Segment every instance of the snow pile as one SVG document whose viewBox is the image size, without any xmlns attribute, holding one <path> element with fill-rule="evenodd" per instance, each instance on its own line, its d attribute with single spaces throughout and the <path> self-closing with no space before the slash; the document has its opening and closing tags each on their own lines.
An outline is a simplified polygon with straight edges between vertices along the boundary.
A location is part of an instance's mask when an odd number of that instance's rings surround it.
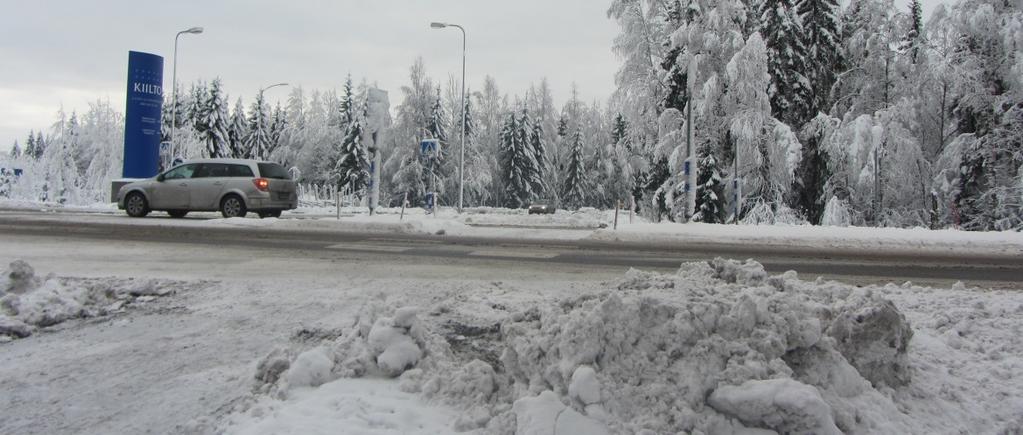
<svg viewBox="0 0 1023 435">
<path fill-rule="evenodd" d="M 126 305 L 138 302 L 144 302 L 172 293 L 179 287 L 178 283 L 156 280 L 59 278 L 51 274 L 43 278 L 38 277 L 33 268 L 26 262 L 16 259 L 0 277 L 0 341 L 28 337 L 38 329 L 55 325 L 70 319 L 93 317 L 123 310 Z"/>
<path fill-rule="evenodd" d="M 860 372 L 873 377 L 877 387 L 886 388 L 908 381 L 906 347 L 900 345 L 911 336 L 908 323 L 896 310 L 894 324 L 885 309 L 891 303 L 870 292 L 832 283 L 804 283 L 791 274 L 770 278 L 756 262 L 715 261 L 712 265 L 686 265 L 676 276 L 630 272 L 615 291 L 563 302 L 559 307 L 540 309 L 538 317 L 502 323 L 504 348 L 500 364 L 511 399 L 553 394 L 578 413 L 603 424 L 613 433 L 701 431 L 711 433 L 730 433 L 752 428 L 769 429 L 781 432 L 832 433 L 888 428 L 892 422 L 859 412 L 867 403 L 884 401 L 883 397 Z M 894 350 L 879 353 L 896 337 Z M 882 375 L 866 373 L 880 367 Z M 899 414 L 891 404 L 891 415 Z"/>
<path fill-rule="evenodd" d="M 346 331 L 333 342 L 300 352 L 287 348 L 277 348 L 258 362 L 255 377 L 257 381 L 257 391 L 268 393 L 279 398 L 287 398 L 292 391 L 305 387 L 316 387 L 341 378 L 381 377 L 393 378 L 416 366 L 425 354 L 428 340 L 439 341 L 434 337 L 429 337 L 418 318 L 416 308 L 408 307 L 399 309 L 390 317 L 379 316 L 384 307 L 376 306 L 370 309 L 372 315 L 360 317 L 359 322 L 355 327 Z"/>
<path fill-rule="evenodd" d="M 913 382 L 907 352 L 913 333 L 904 315 L 876 288 L 858 288 L 832 282 L 799 280 L 794 272 L 769 277 L 757 262 L 718 261 L 686 264 L 674 275 L 631 271 L 613 287 L 601 293 L 577 296 L 555 303 L 535 299 L 513 308 L 495 324 L 480 319 L 478 306 L 442 304 L 420 316 L 415 308 L 400 308 L 398 301 L 378 301 L 363 309 L 359 320 L 337 337 L 306 351 L 277 350 L 258 364 L 256 391 L 283 400 L 314 387 L 349 378 L 386 379 L 397 377 L 401 390 L 462 411 L 451 423 L 452 430 L 502 434 L 607 433 L 747 433 L 751 429 L 790 433 L 819 433 L 942 430 L 944 425 L 902 412 L 898 397 Z M 260 405 L 240 409 L 244 420 L 258 419 Z"/>
</svg>

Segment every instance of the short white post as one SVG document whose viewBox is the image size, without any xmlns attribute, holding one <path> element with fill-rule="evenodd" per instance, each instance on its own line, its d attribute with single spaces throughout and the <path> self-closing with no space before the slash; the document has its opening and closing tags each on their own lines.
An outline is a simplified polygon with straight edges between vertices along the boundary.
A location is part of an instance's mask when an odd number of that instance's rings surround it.
<svg viewBox="0 0 1023 435">
<path fill-rule="evenodd" d="M 631 224 L 633 223 L 633 219 L 634 211 L 636 204 L 634 195 L 632 195 L 631 197 L 630 195 L 629 223 Z"/>
<path fill-rule="evenodd" d="M 408 194 L 406 191 L 403 198 L 401 212 L 400 217 L 400 221 L 403 220 L 405 209 L 408 203 Z"/>
<path fill-rule="evenodd" d="M 615 231 L 617 229 L 618 221 L 619 210 L 621 206 L 621 200 L 617 200 L 616 203 L 614 219 L 614 227 Z"/>
</svg>

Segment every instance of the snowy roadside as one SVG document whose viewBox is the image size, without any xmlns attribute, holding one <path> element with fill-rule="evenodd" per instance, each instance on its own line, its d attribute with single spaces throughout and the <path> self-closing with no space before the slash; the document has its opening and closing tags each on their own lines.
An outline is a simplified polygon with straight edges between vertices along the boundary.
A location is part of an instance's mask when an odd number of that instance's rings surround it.
<svg viewBox="0 0 1023 435">
<path fill-rule="evenodd" d="M 746 429 L 823 433 L 1014 433 L 1023 425 L 1023 305 L 1018 292 L 963 288 L 937 289 L 904 284 L 858 288 L 824 280 L 802 281 L 793 273 L 769 277 L 756 262 L 685 263 L 674 275 L 632 271 L 615 281 L 582 283 L 552 280 L 369 279 L 353 272 L 308 281 L 233 278 L 210 286 L 185 273 L 183 291 L 152 301 L 152 306 L 86 321 L 75 319 L 37 335 L 1 344 L 0 384 L 7 393 L 2 401 L 13 417 L 0 422 L 0 432 L 35 433 L 107 432 L 311 434 L 322 433 L 400 434 L 471 433 L 525 434 L 558 433 L 749 433 Z"/>
<path fill-rule="evenodd" d="M 973 232 L 954 230 L 944 230 L 885 228 L 763 225 L 759 226 L 746 225 L 680 224 L 665 223 L 657 224 L 645 224 L 621 225 L 618 230 L 603 229 L 595 231 L 588 237 L 593 240 L 659 244 L 722 244 L 827 251 L 868 254 L 875 253 L 904 254 L 941 254 L 966 256 L 980 255 L 1023 259 L 1023 233 L 1011 231 L 1001 232 Z"/>
<path fill-rule="evenodd" d="M 73 218 L 56 213 L 46 214 L 39 219 L 105 219 L 124 225 L 237 227 L 261 227 L 267 230 L 314 231 L 357 233 L 432 235 L 496 238 L 515 240 L 587 240 L 610 243 L 629 243 L 655 247 L 677 248 L 692 245 L 706 246 L 725 245 L 826 254 L 839 253 L 868 256 L 878 254 L 903 255 L 966 256 L 1023 259 L 1023 232 L 973 232 L 954 230 L 770 225 L 733 225 L 650 223 L 638 216 L 620 215 L 618 227 L 613 229 L 614 211 L 587 209 L 572 212 L 562 210 L 553 215 L 528 215 L 525 210 L 473 208 L 460 215 L 451 209 L 445 209 L 436 217 L 419 208 L 401 209 L 386 208 L 371 216 L 366 208 L 343 208 L 338 219 L 336 210 L 328 207 L 306 207 L 285 213 L 282 219 L 259 219 L 254 217 L 225 219 L 214 213 L 194 213 L 203 219 L 129 219 L 99 204 L 77 210 L 87 212 Z M 31 204 L 18 204 L 29 210 Z"/>
</svg>

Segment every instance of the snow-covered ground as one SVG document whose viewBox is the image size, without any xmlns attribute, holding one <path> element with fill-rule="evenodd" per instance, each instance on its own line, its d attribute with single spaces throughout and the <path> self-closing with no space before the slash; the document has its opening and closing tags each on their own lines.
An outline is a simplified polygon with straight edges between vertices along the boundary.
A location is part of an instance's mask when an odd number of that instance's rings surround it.
<svg viewBox="0 0 1023 435">
<path fill-rule="evenodd" d="M 911 284 L 859 287 L 821 280 L 803 281 L 792 273 L 769 277 L 756 262 L 686 263 L 673 275 L 636 271 L 614 278 L 574 278 L 535 271 L 468 273 L 454 279 L 443 270 L 422 270 L 419 277 L 381 275 L 388 265 L 340 264 L 333 275 L 297 274 L 295 279 L 275 278 L 259 264 L 224 263 L 218 270 L 184 272 L 156 263 L 136 270 L 135 281 L 179 275 L 179 281 L 161 281 L 176 291 L 132 309 L 41 327 L 34 335 L 0 344 L 0 403 L 6 409 L 0 433 L 361 433 L 378 434 L 493 433 L 505 434 L 602 433 L 848 433 L 1015 433 L 1023 429 L 1023 303 L 1019 291 L 993 291 L 966 287 L 926 288 Z M 25 248 L 41 274 L 57 273 L 63 282 L 88 279 L 114 290 L 129 276 L 97 280 L 74 263 L 58 257 L 40 264 L 40 249 Z M 72 277 L 46 264 L 77 271 Z M 25 268 L 9 265 L 4 277 Z"/>
</svg>

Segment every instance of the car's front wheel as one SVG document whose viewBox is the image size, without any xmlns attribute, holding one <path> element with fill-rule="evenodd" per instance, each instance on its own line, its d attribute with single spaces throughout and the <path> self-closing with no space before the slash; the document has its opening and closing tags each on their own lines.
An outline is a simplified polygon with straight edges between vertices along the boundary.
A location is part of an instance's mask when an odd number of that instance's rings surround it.
<svg viewBox="0 0 1023 435">
<path fill-rule="evenodd" d="M 139 192 L 131 192 L 125 199 L 125 209 L 127 214 L 132 217 L 145 217 L 150 211 L 146 198 Z"/>
<path fill-rule="evenodd" d="M 220 210 L 222 214 L 225 218 L 241 217 L 245 217 L 247 213 L 247 209 L 243 200 L 238 195 L 229 195 L 222 200 Z"/>
</svg>

